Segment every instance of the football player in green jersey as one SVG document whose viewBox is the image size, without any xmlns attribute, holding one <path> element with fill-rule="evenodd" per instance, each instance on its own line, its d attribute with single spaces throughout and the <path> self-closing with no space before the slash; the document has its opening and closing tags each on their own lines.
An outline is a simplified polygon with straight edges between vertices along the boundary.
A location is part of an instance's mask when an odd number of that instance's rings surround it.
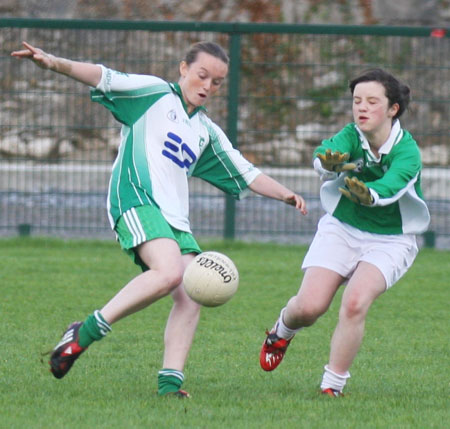
<svg viewBox="0 0 450 429">
<path fill-rule="evenodd" d="M 158 374 L 158 393 L 186 397 L 187 393 L 180 389 L 184 379 L 183 370 L 199 319 L 200 307 L 187 296 L 181 283 L 185 267 L 201 250 L 191 232 L 189 221 L 189 207 L 188 176 L 195 176 L 203 179 L 236 198 L 240 198 L 249 190 L 261 195 L 285 202 L 306 215 L 306 206 L 303 198 L 257 169 L 236 150 L 224 133 L 207 115 L 203 106 L 207 100 L 219 90 L 228 73 L 228 56 L 218 44 L 203 41 L 192 46 L 179 66 L 180 80 L 175 83 L 169 83 L 159 77 L 121 73 L 99 65 L 58 58 L 24 42 L 23 49 L 12 53 L 13 57 L 30 59 L 40 67 L 62 74 L 92 87 L 91 98 L 109 109 L 122 126 L 120 148 L 113 167 L 108 196 L 108 212 L 111 225 L 122 247 L 144 271 L 128 283 L 105 306 L 89 315 L 85 321 L 72 323 L 51 355 L 50 364 L 53 375 L 58 378 L 64 377 L 75 361 L 93 342 L 102 338 L 110 331 L 112 324 L 170 294 L 174 301 L 165 329 L 163 367 Z"/>
<path fill-rule="evenodd" d="M 401 128 L 399 118 L 408 106 L 410 95 L 409 88 L 383 69 L 374 69 L 365 72 L 350 82 L 350 88 L 353 98 L 353 121 L 330 139 L 324 140 L 314 153 L 314 167 L 324 181 L 320 191 L 321 203 L 326 212 L 319 222 L 317 232 L 303 262 L 304 278 L 297 294 L 287 302 L 272 330 L 268 332 L 260 353 L 260 366 L 267 371 L 272 371 L 279 365 L 294 335 L 301 329 L 312 325 L 328 308 L 340 285 L 346 283 L 339 312 L 339 320 L 331 341 L 329 361 L 325 368 L 321 386 L 322 393 L 331 396 L 340 396 L 350 374 L 349 370 L 362 342 L 366 315 L 373 301 L 400 279 L 411 266 L 418 252 L 415 235 L 427 229 L 430 218 L 421 190 L 421 159 L 419 149 L 409 132 Z"/>
</svg>

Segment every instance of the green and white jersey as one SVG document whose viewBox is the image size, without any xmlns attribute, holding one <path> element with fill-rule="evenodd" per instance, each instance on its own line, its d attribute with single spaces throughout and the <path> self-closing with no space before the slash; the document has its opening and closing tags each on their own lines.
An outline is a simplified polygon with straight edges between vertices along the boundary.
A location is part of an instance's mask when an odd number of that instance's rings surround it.
<svg viewBox="0 0 450 429">
<path fill-rule="evenodd" d="M 250 184 L 260 172 L 235 149 L 222 130 L 209 119 L 204 108 L 200 107 L 188 115 L 179 84 L 169 83 L 155 76 L 125 74 L 102 67 L 102 77 L 97 87 L 91 91 L 91 99 L 107 107 L 122 125 L 121 138 L 118 154 L 113 166 L 108 195 L 108 209 L 110 222 L 113 229 L 122 214 L 131 208 L 144 205 L 156 205 L 170 225 L 179 230 L 190 232 L 188 176 L 195 176 L 201 178 L 238 199 L 242 197 Z"/>
<path fill-rule="evenodd" d="M 324 210 L 343 222 L 361 230 L 379 234 L 418 234 L 427 230 L 430 220 L 430 215 L 422 194 L 421 185 L 421 172 L 422 166 L 419 148 L 409 132 L 403 130 L 398 119 L 393 125 L 389 138 L 379 150 L 378 158 L 371 152 L 369 143 L 356 124 L 350 123 L 330 139 L 324 140 L 314 153 L 314 157 L 319 153 L 324 154 L 327 149 L 350 154 L 349 162 L 355 163 L 359 166 L 353 171 L 336 175 L 334 179 L 326 181 L 322 186 L 320 192 L 321 202 Z M 344 179 L 346 175 L 351 177 L 355 176 L 366 184 L 374 198 L 374 203 L 370 207 L 354 203 L 339 192 L 338 188 L 345 186 Z M 314 162 L 315 168 L 319 170 L 320 161 L 316 158 Z"/>
</svg>

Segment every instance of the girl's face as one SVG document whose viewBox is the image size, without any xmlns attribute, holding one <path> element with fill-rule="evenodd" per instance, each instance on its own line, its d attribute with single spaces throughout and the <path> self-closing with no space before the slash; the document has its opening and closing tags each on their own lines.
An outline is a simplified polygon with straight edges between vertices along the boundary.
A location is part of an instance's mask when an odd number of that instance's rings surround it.
<svg viewBox="0 0 450 429">
<path fill-rule="evenodd" d="M 373 135 L 388 128 L 392 128 L 392 119 L 398 111 L 399 105 L 396 103 L 389 107 L 389 101 L 385 94 L 385 88 L 380 82 L 373 81 L 359 83 L 355 86 L 353 94 L 353 117 L 355 122 L 364 134 Z"/>
<path fill-rule="evenodd" d="M 189 65 L 183 60 L 180 65 L 180 78 L 179 82 L 184 99 L 188 107 L 188 113 L 192 112 L 195 108 L 204 104 L 210 96 L 217 92 L 224 80 L 228 72 L 228 65 L 218 58 L 205 52 L 199 52 L 195 61 Z"/>
</svg>

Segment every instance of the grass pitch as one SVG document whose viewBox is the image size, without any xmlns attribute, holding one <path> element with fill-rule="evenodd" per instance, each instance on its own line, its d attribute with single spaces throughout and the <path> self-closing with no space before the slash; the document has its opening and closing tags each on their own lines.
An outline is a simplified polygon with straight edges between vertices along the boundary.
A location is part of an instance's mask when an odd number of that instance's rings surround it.
<svg viewBox="0 0 450 429">
<path fill-rule="evenodd" d="M 0 335 L 0 428 L 220 428 L 253 428 L 270 427 L 293 428 L 443 428 L 449 422 L 449 302 L 450 252 L 423 248 L 410 271 L 393 288 L 376 301 L 369 313 L 363 345 L 351 369 L 352 377 L 345 388 L 346 397 L 336 399 L 320 396 L 318 387 L 328 355 L 330 338 L 337 320 L 337 313 L 342 291 L 338 293 L 330 310 L 312 327 L 301 332 L 292 343 L 284 361 L 276 371 L 267 374 L 259 368 L 258 356 L 265 329 L 270 328 L 289 297 L 296 293 L 301 279 L 300 265 L 306 247 L 217 242 L 202 243 L 204 250 L 216 250 L 231 256 L 240 271 L 240 287 L 235 297 L 223 307 L 204 309 L 185 373 L 184 388 L 191 393 L 192 399 L 161 398 L 156 395 L 156 377 L 162 361 L 164 325 L 171 305 L 170 297 L 163 299 L 150 307 L 115 324 L 108 338 L 90 347 L 63 380 L 53 379 L 42 353 L 54 347 L 67 325 L 74 320 L 82 320 L 95 309 L 100 307 L 139 271 L 114 242 L 49 240 L 51 239 L 0 239 L 0 281 L 2 293 Z"/>
</svg>

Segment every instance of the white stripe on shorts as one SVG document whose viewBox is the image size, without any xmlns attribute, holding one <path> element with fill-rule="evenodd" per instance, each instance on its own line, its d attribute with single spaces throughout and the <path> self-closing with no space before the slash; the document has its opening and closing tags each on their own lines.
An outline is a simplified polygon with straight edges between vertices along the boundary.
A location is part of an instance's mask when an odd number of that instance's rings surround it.
<svg viewBox="0 0 450 429">
<path fill-rule="evenodd" d="M 138 216 L 136 211 L 134 207 L 130 209 L 130 210 L 134 219 L 139 232 L 139 237 L 140 235 L 141 239 L 138 244 L 142 243 L 142 242 L 146 241 L 146 235 L 143 227 Z"/>
<path fill-rule="evenodd" d="M 138 239 L 137 234 L 136 228 L 135 228 L 133 220 L 129 211 L 128 211 L 123 214 L 123 218 L 127 226 L 127 227 L 133 238 L 133 247 L 135 247 Z"/>
<path fill-rule="evenodd" d="M 133 237 L 133 248 L 145 241 L 146 237 L 145 233 L 138 216 L 136 212 L 135 208 L 131 208 L 131 209 L 124 213 L 123 217 L 128 228 Z"/>
</svg>

